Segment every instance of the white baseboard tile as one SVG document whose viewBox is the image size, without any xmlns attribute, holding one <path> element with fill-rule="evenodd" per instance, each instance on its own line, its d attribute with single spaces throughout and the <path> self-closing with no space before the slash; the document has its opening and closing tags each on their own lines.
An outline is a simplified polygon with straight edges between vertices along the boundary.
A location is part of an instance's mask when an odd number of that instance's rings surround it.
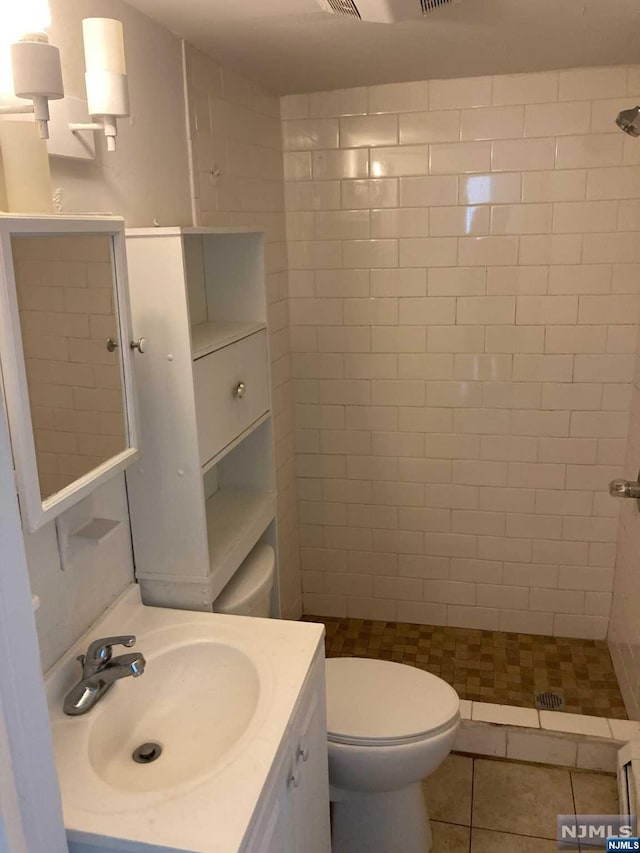
<svg viewBox="0 0 640 853">
<path fill-rule="evenodd" d="M 619 720 L 609 719 L 609 724 L 614 740 L 625 743 L 633 739 L 640 739 L 640 723 L 636 720 Z"/>
<path fill-rule="evenodd" d="M 495 757 L 506 757 L 507 727 L 468 720 L 463 720 L 458 731 L 454 747 L 455 751 Z"/>
<path fill-rule="evenodd" d="M 561 734 L 554 734 L 547 732 L 525 731 L 514 729 L 509 729 L 507 737 L 507 757 L 511 759 L 569 767 L 576 767 L 577 759 L 577 742 Z"/>
<path fill-rule="evenodd" d="M 620 748 L 620 744 L 615 742 L 605 742 L 588 739 L 587 741 L 578 743 L 577 766 L 579 769 L 608 772 L 617 772 L 617 755 Z"/>
</svg>

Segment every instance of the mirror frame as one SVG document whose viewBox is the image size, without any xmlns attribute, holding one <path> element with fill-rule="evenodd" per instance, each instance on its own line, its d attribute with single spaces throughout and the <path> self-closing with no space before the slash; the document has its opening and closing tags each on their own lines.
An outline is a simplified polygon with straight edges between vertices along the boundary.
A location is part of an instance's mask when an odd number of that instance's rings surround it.
<svg viewBox="0 0 640 853">
<path fill-rule="evenodd" d="M 123 218 L 106 216 L 86 217 L 57 215 L 41 216 L 0 215 L 0 390 L 4 389 L 23 529 L 35 531 L 87 496 L 97 487 L 114 477 L 140 456 L 138 422 L 130 344 L 132 339 Z M 111 238 L 113 266 L 115 281 L 115 311 L 118 324 L 121 357 L 120 363 L 127 444 L 125 449 L 44 500 L 41 495 L 17 297 L 11 240 L 12 236 L 79 236 L 84 235 L 103 235 Z"/>
</svg>

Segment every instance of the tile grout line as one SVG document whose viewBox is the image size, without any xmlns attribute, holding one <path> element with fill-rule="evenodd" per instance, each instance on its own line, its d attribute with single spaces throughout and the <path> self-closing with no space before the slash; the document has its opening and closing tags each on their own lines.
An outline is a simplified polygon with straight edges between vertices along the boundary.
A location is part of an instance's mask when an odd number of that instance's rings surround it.
<svg viewBox="0 0 640 853">
<path fill-rule="evenodd" d="M 469 843 L 469 853 L 472 853 L 473 839 L 473 826 L 474 804 L 475 769 L 475 766 L 477 759 L 473 757 L 472 762 L 471 787 L 471 803 L 470 820 Z"/>
<path fill-rule="evenodd" d="M 569 778 L 572 797 L 573 809 L 574 816 L 577 814 L 577 807 L 575 793 L 573 778 L 571 771 L 569 771 Z"/>
</svg>

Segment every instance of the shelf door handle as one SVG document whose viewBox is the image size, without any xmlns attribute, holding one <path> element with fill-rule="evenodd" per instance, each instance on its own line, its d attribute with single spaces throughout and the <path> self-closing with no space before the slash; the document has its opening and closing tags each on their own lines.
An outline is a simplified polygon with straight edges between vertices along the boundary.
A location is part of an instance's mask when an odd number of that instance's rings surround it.
<svg viewBox="0 0 640 853">
<path fill-rule="evenodd" d="M 293 772 L 288 778 L 287 783 L 289 787 L 298 788 L 300 783 L 300 774 L 297 772 Z"/>
<path fill-rule="evenodd" d="M 132 350 L 137 349 L 140 354 L 142 354 L 145 352 L 146 344 L 146 338 L 141 338 L 139 339 L 130 341 L 130 349 Z"/>
<path fill-rule="evenodd" d="M 106 347 L 108 351 L 108 352 L 112 353 L 115 349 L 119 347 L 119 343 L 114 339 L 110 337 L 109 337 L 106 342 Z"/>
<path fill-rule="evenodd" d="M 235 387 L 233 391 L 233 395 L 238 399 L 242 399 L 246 393 L 246 384 L 243 382 L 239 382 Z"/>
<path fill-rule="evenodd" d="M 299 760 L 302 760 L 302 762 L 307 762 L 309 755 L 309 748 L 306 740 L 302 739 L 299 744 L 297 754 Z"/>
</svg>

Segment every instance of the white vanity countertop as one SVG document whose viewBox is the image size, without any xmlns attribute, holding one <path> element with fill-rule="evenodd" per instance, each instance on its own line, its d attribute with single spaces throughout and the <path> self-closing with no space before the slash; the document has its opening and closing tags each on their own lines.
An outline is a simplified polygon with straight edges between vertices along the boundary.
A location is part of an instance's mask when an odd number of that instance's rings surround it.
<svg viewBox="0 0 640 853">
<path fill-rule="evenodd" d="M 315 624 L 146 607 L 140 604 L 139 586 L 132 584 L 67 654 L 50 669 L 45 678 L 66 826 L 70 839 L 103 846 L 110 837 L 119 851 L 144 850 L 143 844 L 155 845 L 154 850 L 166 849 L 202 853 L 234 853 L 242 850 L 259 800 L 313 660 L 322 643 L 324 626 Z M 214 765 L 214 770 L 160 790 L 127 790 L 110 783 L 95 769 L 96 753 L 90 730 L 108 720 L 118 692 L 119 705 L 130 702 L 132 719 L 144 716 L 144 707 L 136 708 L 136 689 L 153 667 L 154 659 L 177 647 L 182 655 L 190 642 L 231 645 L 255 664 L 259 682 L 259 699 L 250 726 Z M 85 716 L 69 717 L 62 712 L 63 698 L 80 677 L 80 667 L 76 659 L 95 638 L 134 633 L 138 639 L 133 649 L 114 648 L 114 655 L 139 650 L 147 659 L 147 668 L 140 678 L 122 678 Z M 184 720 L 188 727 L 189 707 L 185 701 Z"/>
</svg>

